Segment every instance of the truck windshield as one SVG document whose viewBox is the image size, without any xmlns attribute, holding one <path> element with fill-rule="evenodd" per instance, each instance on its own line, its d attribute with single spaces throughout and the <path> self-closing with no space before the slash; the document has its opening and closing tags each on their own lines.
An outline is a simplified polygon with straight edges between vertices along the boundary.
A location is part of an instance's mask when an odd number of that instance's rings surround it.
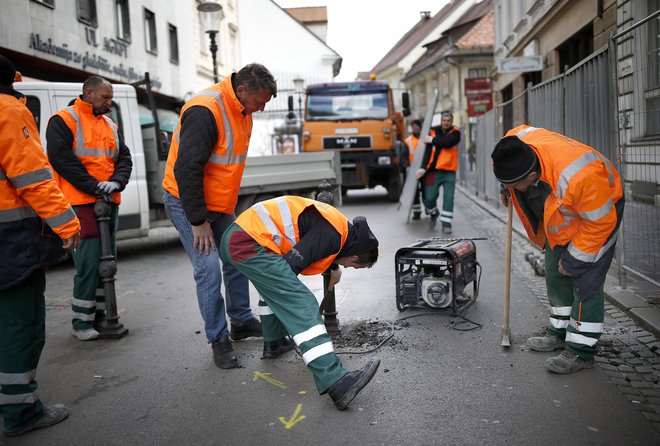
<svg viewBox="0 0 660 446">
<path fill-rule="evenodd" d="M 307 99 L 307 106 L 306 119 L 309 121 L 338 121 L 368 119 L 375 119 L 380 120 L 387 119 L 389 115 L 388 110 L 388 97 L 386 92 L 363 92 L 359 94 L 336 94 L 330 95 L 312 94 L 308 94 Z"/>
</svg>

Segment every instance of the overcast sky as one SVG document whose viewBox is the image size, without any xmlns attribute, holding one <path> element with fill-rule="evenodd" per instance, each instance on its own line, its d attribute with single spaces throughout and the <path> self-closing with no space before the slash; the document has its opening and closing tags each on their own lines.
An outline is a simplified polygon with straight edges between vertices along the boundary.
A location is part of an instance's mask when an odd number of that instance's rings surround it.
<svg viewBox="0 0 660 446">
<path fill-rule="evenodd" d="M 412 28 L 420 19 L 420 11 L 431 11 L 432 16 L 446 4 L 448 0 L 283 0 L 274 0 L 281 8 L 313 6 L 327 6 L 328 18 L 328 30 L 326 44 L 339 54 L 343 59 L 341 71 L 335 80 L 340 81 L 354 80 L 357 71 L 367 71 L 374 67 L 404 34 Z"/>
</svg>

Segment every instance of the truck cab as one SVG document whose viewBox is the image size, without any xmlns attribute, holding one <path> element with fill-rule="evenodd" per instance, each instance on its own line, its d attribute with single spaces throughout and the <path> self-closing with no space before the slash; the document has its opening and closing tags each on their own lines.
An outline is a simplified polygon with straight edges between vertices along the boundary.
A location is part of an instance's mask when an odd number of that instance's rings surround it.
<svg viewBox="0 0 660 446">
<path fill-rule="evenodd" d="M 336 151 L 340 152 L 342 179 L 342 192 L 351 189 L 372 188 L 380 184 L 387 189 L 389 201 L 398 201 L 402 184 L 402 156 L 404 144 L 405 130 L 402 113 L 395 111 L 391 89 L 387 82 L 373 80 L 362 81 L 314 84 L 307 86 L 302 135 L 302 152 Z M 403 101 L 405 114 L 408 106 L 408 96 L 404 93 Z"/>
</svg>

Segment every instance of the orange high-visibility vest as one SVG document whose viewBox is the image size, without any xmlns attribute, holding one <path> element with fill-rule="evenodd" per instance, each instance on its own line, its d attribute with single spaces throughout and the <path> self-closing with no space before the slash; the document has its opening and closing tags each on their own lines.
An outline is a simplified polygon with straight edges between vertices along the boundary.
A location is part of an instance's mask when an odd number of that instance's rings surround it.
<svg viewBox="0 0 660 446">
<path fill-rule="evenodd" d="M 457 144 L 455 147 L 449 148 L 445 148 L 437 149 L 434 145 L 427 169 L 430 167 L 435 156 L 435 151 L 440 149 L 440 153 L 436 162 L 435 170 L 454 171 L 458 171 L 458 151 L 459 147 Z M 453 127 L 447 132 L 447 135 L 459 130 L 455 127 Z"/>
<path fill-rule="evenodd" d="M 19 99 L 7 94 L 0 94 L 0 109 L 2 113 L 13 118 L 0 120 L 0 140 L 2 148 L 0 152 L 0 224 L 17 221 L 38 216 L 50 226 L 57 235 L 64 239 L 68 239 L 80 231 L 79 221 L 70 205 L 53 180 L 53 173 L 42 147 L 34 118 L 25 106 L 25 98 Z"/>
<path fill-rule="evenodd" d="M 298 224 L 298 217 L 308 206 L 314 206 L 329 223 L 337 230 L 341 237 L 341 245 L 338 251 L 309 265 L 301 274 L 306 275 L 320 274 L 328 269 L 345 243 L 348 235 L 348 219 L 339 211 L 330 205 L 306 198 L 294 196 L 283 196 L 255 204 L 236 219 L 235 223 L 251 236 L 258 244 L 278 254 L 283 255 L 289 252 L 300 239 Z"/>
<path fill-rule="evenodd" d="M 227 77 L 220 83 L 216 84 L 201 92 L 186 103 L 181 112 L 181 116 L 192 106 L 201 106 L 210 110 L 214 117 L 218 133 L 216 144 L 209 159 L 204 168 L 204 191 L 207 209 L 211 211 L 233 214 L 238 198 L 238 194 L 247 154 L 248 146 L 252 128 L 252 116 L 242 114 L 244 108 L 235 95 L 231 83 L 231 77 Z M 167 161 L 163 183 L 163 188 L 175 197 L 180 198 L 177 182 L 174 173 L 174 166 L 178 157 L 181 122 L 181 117 L 173 136 Z"/>
<path fill-rule="evenodd" d="M 408 148 L 409 163 L 412 164 L 412 162 L 416 153 L 419 139 L 415 135 L 411 133 L 404 141 Z M 433 137 L 435 136 L 435 132 L 431 129 L 428 134 Z"/>
<path fill-rule="evenodd" d="M 104 115 L 94 116 L 92 105 L 77 97 L 73 105 L 59 111 L 55 114 L 62 118 L 74 137 L 72 149 L 90 175 L 100 182 L 109 181 L 114 173 L 116 163 L 119 157 L 119 144 L 118 127 L 110 118 Z M 62 191 L 72 205 L 81 205 L 95 203 L 97 198 L 93 195 L 87 194 L 76 188 L 65 179 L 55 172 L 55 178 Z M 112 195 L 113 203 L 120 204 L 122 195 L 115 191 Z"/>
<path fill-rule="evenodd" d="M 616 236 L 606 241 L 618 223 L 615 204 L 623 195 L 621 178 L 611 162 L 593 148 L 560 134 L 543 129 L 522 125 L 509 131 L 506 136 L 516 136 L 531 147 L 536 153 L 541 165 L 541 175 L 540 180 L 548 184 L 552 190 L 544 204 L 543 222 L 539 222 L 536 234 L 521 208 L 515 194 L 512 194 L 514 206 L 531 240 L 540 247 L 544 247 L 546 238 L 551 248 L 557 245 L 568 245 L 568 252 L 575 258 L 583 262 L 594 263 L 616 242 Z"/>
</svg>

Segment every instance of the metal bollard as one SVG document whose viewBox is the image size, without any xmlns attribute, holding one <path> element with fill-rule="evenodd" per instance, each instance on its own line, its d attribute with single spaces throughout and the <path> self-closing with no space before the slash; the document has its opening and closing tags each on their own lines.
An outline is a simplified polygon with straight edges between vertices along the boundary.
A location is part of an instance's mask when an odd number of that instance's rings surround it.
<svg viewBox="0 0 660 446">
<path fill-rule="evenodd" d="M 331 273 L 329 269 L 322 274 L 323 278 L 323 283 L 324 297 L 320 305 L 320 311 L 324 319 L 324 324 L 328 333 L 332 336 L 341 334 L 340 324 L 337 315 L 334 287 L 332 291 L 328 290 Z M 331 184 L 324 179 L 318 187 L 316 200 L 327 204 L 332 205 L 334 200 L 334 194 L 331 192 L 332 188 Z"/>
<path fill-rule="evenodd" d="M 104 286 L 106 311 L 106 319 L 95 324 L 95 328 L 100 334 L 99 338 L 108 338 L 117 339 L 122 337 L 128 333 L 128 329 L 121 324 L 117 312 L 115 285 L 114 283 L 117 267 L 111 244 L 110 224 L 111 206 L 109 203 L 110 197 L 106 195 L 98 198 L 94 206 L 94 211 L 96 215 L 99 226 L 99 233 L 101 248 L 101 253 L 98 271 Z"/>
</svg>

